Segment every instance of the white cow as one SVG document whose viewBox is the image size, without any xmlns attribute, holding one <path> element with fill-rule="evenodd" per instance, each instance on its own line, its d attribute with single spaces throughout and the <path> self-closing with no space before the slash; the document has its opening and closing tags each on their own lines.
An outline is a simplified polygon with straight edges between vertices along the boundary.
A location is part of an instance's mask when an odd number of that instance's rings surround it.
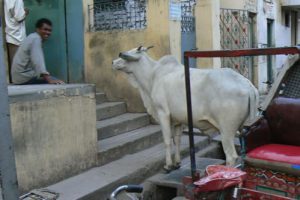
<svg viewBox="0 0 300 200">
<path fill-rule="evenodd" d="M 178 62 L 174 56 L 165 56 L 156 61 L 149 57 L 146 52 L 150 48 L 140 47 L 119 54 L 119 58 L 113 61 L 113 69 L 119 70 L 125 72 L 129 77 L 133 85 L 138 88 L 148 113 L 161 125 L 166 152 L 166 162 L 165 169 L 170 170 L 180 167 L 180 146 L 181 124 L 187 124 L 187 112 L 185 83 L 184 66 Z M 249 80 L 238 73 L 228 68 L 216 69 L 194 69 L 190 69 L 193 121 L 194 126 L 205 132 L 212 129 L 220 131 L 222 140 L 223 149 L 226 154 L 226 165 L 234 165 L 237 158 L 237 155 L 234 144 L 234 138 L 237 132 L 242 126 L 247 119 L 252 120 L 256 115 L 258 103 L 258 93 L 256 89 Z M 171 156 L 171 139 L 174 138 L 176 148 L 175 155 L 175 163 L 173 164 Z"/>
</svg>

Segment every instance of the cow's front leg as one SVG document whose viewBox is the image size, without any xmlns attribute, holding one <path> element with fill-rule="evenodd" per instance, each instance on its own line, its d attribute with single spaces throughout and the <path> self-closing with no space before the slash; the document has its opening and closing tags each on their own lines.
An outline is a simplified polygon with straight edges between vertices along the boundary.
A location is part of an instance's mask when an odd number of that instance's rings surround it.
<svg viewBox="0 0 300 200">
<path fill-rule="evenodd" d="M 161 111 L 162 112 L 158 112 L 158 116 L 162 131 L 165 146 L 166 158 L 166 163 L 164 167 L 164 169 L 168 172 L 170 172 L 172 169 L 173 168 L 171 154 L 171 128 L 170 119 L 169 115 Z"/>
<path fill-rule="evenodd" d="M 175 126 L 175 133 L 174 137 L 175 145 L 175 163 L 174 168 L 176 169 L 180 168 L 181 160 L 180 153 L 180 149 L 181 139 L 182 129 L 181 125 L 177 125 L 179 126 Z"/>
</svg>

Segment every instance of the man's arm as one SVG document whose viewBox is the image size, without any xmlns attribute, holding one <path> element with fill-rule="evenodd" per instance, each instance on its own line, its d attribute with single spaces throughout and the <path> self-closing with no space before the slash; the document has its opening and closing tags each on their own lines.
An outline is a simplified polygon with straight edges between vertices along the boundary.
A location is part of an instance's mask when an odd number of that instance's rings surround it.
<svg viewBox="0 0 300 200">
<path fill-rule="evenodd" d="M 10 1 L 9 4 L 9 11 L 12 17 L 16 19 L 15 20 L 19 22 L 20 23 L 25 20 L 25 19 L 29 12 L 29 10 L 24 8 L 24 5 L 23 0 L 7 0 Z"/>
<path fill-rule="evenodd" d="M 35 70 L 36 74 L 44 79 L 50 84 L 60 84 L 64 83 L 63 81 L 55 79 L 56 80 L 52 80 L 50 75 L 48 71 L 46 69 L 42 47 L 42 42 L 40 38 L 35 38 L 32 43 L 30 51 L 30 54 L 31 62 Z"/>
</svg>

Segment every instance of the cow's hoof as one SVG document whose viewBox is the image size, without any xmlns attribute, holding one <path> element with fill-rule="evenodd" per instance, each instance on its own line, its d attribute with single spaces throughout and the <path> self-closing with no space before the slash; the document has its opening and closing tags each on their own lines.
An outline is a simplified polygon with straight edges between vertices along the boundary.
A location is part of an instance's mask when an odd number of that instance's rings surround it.
<svg viewBox="0 0 300 200">
<path fill-rule="evenodd" d="M 181 167 L 180 163 L 176 163 L 175 165 L 169 166 L 164 166 L 164 168 L 163 168 L 166 174 L 170 173 L 172 171 L 179 169 Z"/>
<path fill-rule="evenodd" d="M 173 166 L 166 166 L 166 164 L 163 168 L 165 173 L 167 174 L 171 172 L 173 169 L 174 171 Z"/>
<path fill-rule="evenodd" d="M 181 164 L 180 163 L 176 163 L 172 168 L 174 169 L 172 170 L 176 170 L 180 168 L 181 166 Z"/>
</svg>

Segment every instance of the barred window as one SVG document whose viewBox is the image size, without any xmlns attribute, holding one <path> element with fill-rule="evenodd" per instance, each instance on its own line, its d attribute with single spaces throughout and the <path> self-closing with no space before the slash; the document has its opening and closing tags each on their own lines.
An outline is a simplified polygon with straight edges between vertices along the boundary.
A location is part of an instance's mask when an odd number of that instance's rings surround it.
<svg viewBox="0 0 300 200">
<path fill-rule="evenodd" d="M 146 15 L 146 6 L 147 0 L 94 0 L 93 11 L 94 16 L 93 21 L 93 26 L 91 29 L 95 31 L 123 30 L 131 30 L 142 29 L 146 28 L 147 24 Z"/>
<path fill-rule="evenodd" d="M 124 2 L 127 0 L 94 0 L 95 5 L 97 3 L 104 3 L 117 2 Z"/>
<path fill-rule="evenodd" d="M 195 0 L 182 0 L 181 3 L 181 31 L 184 32 L 194 32 L 195 30 L 195 21 L 194 12 L 195 4 L 196 4 Z"/>
</svg>

